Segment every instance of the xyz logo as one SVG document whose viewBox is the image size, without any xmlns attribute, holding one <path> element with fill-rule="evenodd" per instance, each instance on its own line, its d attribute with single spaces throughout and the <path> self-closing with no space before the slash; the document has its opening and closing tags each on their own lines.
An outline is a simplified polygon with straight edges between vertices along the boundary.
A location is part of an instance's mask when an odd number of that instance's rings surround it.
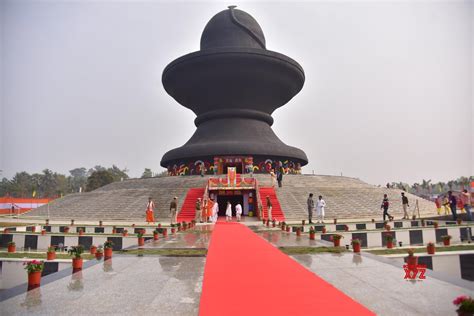
<svg viewBox="0 0 474 316">
<path fill-rule="evenodd" d="M 422 280 L 426 279 L 425 272 L 426 274 L 426 265 L 416 264 L 418 265 L 410 265 L 404 264 L 403 267 L 405 272 L 405 276 L 404 279 L 411 280 Z"/>
</svg>

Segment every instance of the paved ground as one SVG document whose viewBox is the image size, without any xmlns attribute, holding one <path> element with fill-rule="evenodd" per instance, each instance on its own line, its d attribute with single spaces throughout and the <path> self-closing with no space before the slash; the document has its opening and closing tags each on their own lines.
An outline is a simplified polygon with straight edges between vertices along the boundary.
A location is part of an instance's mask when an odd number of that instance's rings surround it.
<svg viewBox="0 0 474 316">
<path fill-rule="evenodd" d="M 284 232 L 280 230 L 276 230 L 272 231 L 255 231 L 256 234 L 260 236 L 264 239 L 272 244 L 277 247 L 293 247 L 298 246 L 303 247 L 303 246 L 307 247 L 311 246 L 312 247 L 317 247 L 326 246 L 327 244 L 332 245 L 324 241 L 310 240 L 308 234 L 303 235 L 298 237 L 295 233 Z"/>
<path fill-rule="evenodd" d="M 138 257 L 128 256 L 114 256 L 111 262 L 101 262 L 80 272 L 53 282 L 43 285 L 39 288 L 14 297 L 0 303 L 1 315 L 83 315 L 91 312 L 96 315 L 129 315 L 133 314 L 144 315 L 197 315 L 201 292 L 205 258 Z"/>
<path fill-rule="evenodd" d="M 168 234 L 167 238 L 160 237 L 158 241 L 151 240 L 146 242 L 144 246 L 139 248 L 149 249 L 176 248 L 208 248 L 211 235 L 214 225 L 209 224 L 204 226 L 198 226 L 190 231 L 181 232 L 177 234 Z M 133 248 L 138 248 L 138 247 L 131 247 Z"/>
<path fill-rule="evenodd" d="M 329 254 L 297 255 L 293 258 L 343 292 L 367 307 L 379 315 L 456 315 L 455 307 L 452 303 L 453 299 L 460 295 L 474 296 L 473 287 L 467 288 L 436 279 L 433 272 L 428 270 L 426 280 L 413 282 L 404 280 L 405 273 L 401 266 L 397 267 L 374 259 L 369 255 L 359 255 L 351 253 Z M 469 286 L 468 282 L 460 280 L 458 284 Z"/>
</svg>

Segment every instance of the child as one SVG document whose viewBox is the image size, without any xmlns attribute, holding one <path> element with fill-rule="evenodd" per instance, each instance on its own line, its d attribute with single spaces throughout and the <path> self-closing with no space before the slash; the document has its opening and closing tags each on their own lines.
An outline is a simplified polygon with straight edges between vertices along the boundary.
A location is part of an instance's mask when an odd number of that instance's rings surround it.
<svg viewBox="0 0 474 316">
<path fill-rule="evenodd" d="M 242 207 L 239 202 L 235 207 L 236 211 L 236 213 L 237 221 L 239 222 L 241 221 Z"/>
<path fill-rule="evenodd" d="M 227 202 L 226 215 L 226 221 L 232 221 L 232 206 L 230 202 L 230 201 Z"/>
</svg>

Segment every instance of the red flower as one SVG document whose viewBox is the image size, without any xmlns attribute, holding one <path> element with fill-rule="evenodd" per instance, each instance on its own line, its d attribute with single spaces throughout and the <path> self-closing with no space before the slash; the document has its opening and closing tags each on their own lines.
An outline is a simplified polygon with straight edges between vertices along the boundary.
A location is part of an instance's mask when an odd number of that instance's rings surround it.
<svg viewBox="0 0 474 316">
<path fill-rule="evenodd" d="M 468 296 L 460 296 L 456 298 L 453 302 L 454 305 L 459 305 L 466 300 L 470 299 L 469 298 Z"/>
</svg>

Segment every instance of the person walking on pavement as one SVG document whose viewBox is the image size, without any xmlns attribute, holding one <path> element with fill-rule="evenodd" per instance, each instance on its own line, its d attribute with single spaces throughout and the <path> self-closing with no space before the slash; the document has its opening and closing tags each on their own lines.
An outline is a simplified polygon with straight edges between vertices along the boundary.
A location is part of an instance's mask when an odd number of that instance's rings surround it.
<svg viewBox="0 0 474 316">
<path fill-rule="evenodd" d="M 404 217 L 401 219 L 409 219 L 408 209 L 409 207 L 409 202 L 407 197 L 406 197 L 404 192 L 401 193 L 402 199 L 402 205 L 404 213 Z"/>
<path fill-rule="evenodd" d="M 381 209 L 383 209 L 383 219 L 384 223 L 386 221 L 386 217 L 388 217 L 389 220 L 392 220 L 393 218 L 388 212 L 389 206 L 389 202 L 387 194 L 384 194 L 384 197 L 381 205 Z"/>
<path fill-rule="evenodd" d="M 452 194 L 452 191 L 448 191 L 448 197 L 449 203 L 453 217 L 453 220 L 457 220 L 457 201 L 456 197 Z"/>
<path fill-rule="evenodd" d="M 171 202 L 170 204 L 170 208 L 171 224 L 173 224 L 177 223 L 177 207 L 178 209 L 177 201 L 177 197 L 175 196 Z"/>
<path fill-rule="evenodd" d="M 309 224 L 312 224 L 312 218 L 314 207 L 315 207 L 313 197 L 313 193 L 310 193 L 308 199 L 307 198 L 308 215 Z"/>
</svg>

